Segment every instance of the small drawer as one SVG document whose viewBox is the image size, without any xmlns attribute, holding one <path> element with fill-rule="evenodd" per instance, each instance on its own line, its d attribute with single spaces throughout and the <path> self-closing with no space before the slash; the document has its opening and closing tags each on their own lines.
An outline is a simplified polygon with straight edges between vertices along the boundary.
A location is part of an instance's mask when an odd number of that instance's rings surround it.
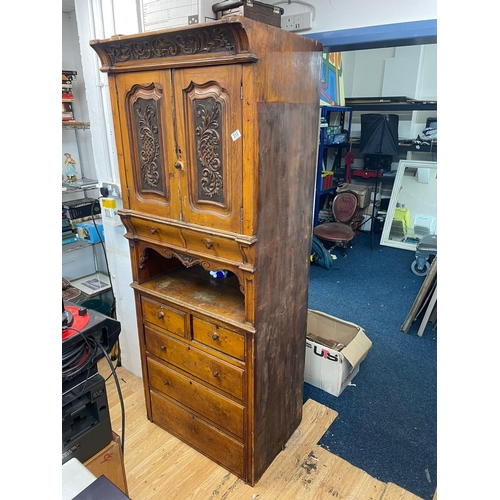
<svg viewBox="0 0 500 500">
<path fill-rule="evenodd" d="M 169 363 L 189 374 L 232 396 L 241 400 L 243 396 L 244 370 L 230 364 L 216 357 L 206 353 L 186 342 L 182 342 L 174 338 L 149 328 L 145 325 L 146 347 L 148 352 Z"/>
<path fill-rule="evenodd" d="M 185 247 L 184 241 L 180 229 L 174 226 L 159 222 L 149 221 L 151 220 L 130 216 L 130 223 L 136 236 L 142 239 L 152 241 L 163 243 L 167 243 L 181 247 Z"/>
<path fill-rule="evenodd" d="M 193 339 L 201 343 L 240 360 L 245 360 L 245 337 L 242 335 L 198 318 L 193 317 Z"/>
<path fill-rule="evenodd" d="M 195 411 L 214 423 L 241 438 L 243 437 L 244 414 L 244 407 L 207 388 L 188 377 L 148 357 L 147 363 L 149 383 L 151 387 L 163 393 Z"/>
<path fill-rule="evenodd" d="M 244 262 L 244 256 L 241 251 L 238 242 L 229 238 L 225 238 L 207 233 L 203 233 L 188 229 L 183 228 L 182 233 L 185 239 L 187 248 L 192 251 L 214 257 L 220 257 L 237 263 Z"/>
<path fill-rule="evenodd" d="M 143 317 L 143 321 L 167 330 L 170 332 L 183 337 L 187 337 L 189 332 L 189 328 L 187 319 L 187 315 L 183 312 L 172 308 L 161 303 L 145 297 L 141 297 L 141 304 Z"/>
<path fill-rule="evenodd" d="M 169 432 L 198 450 L 235 474 L 240 477 L 245 477 L 244 456 L 245 447 L 242 443 L 223 433 L 194 415 L 154 392 L 150 392 L 152 415 L 152 420 Z"/>
</svg>

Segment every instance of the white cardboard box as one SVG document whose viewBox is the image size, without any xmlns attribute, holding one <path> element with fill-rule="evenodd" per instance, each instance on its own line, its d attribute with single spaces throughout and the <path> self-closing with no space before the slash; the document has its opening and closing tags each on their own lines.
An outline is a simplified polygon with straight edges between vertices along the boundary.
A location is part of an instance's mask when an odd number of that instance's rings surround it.
<svg viewBox="0 0 500 500">
<path fill-rule="evenodd" d="M 372 343 L 360 326 L 340 319 L 322 312 L 308 309 L 305 368 L 305 382 L 315 386 L 333 395 L 338 397 L 358 372 L 361 363 L 365 358 L 372 345 Z M 335 348 L 336 343 L 345 345 L 340 351 Z"/>
</svg>

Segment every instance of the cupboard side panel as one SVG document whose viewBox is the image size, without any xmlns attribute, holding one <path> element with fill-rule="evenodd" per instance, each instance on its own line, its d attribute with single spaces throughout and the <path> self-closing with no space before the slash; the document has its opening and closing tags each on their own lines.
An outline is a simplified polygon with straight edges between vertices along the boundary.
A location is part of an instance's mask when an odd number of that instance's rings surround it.
<svg viewBox="0 0 500 500">
<path fill-rule="evenodd" d="M 254 67 L 254 89 L 253 102 L 314 103 L 319 107 L 319 87 L 321 80 L 321 66 L 323 46 L 320 42 L 268 25 L 244 18 L 242 22 L 246 26 L 252 51 L 256 53 L 259 58 Z"/>
<path fill-rule="evenodd" d="M 255 469 L 257 478 L 281 450 L 300 422 L 302 416 L 306 329 L 311 241 L 311 227 L 319 110 L 317 106 L 309 104 L 262 104 L 258 106 L 259 124 L 259 188 L 257 265 L 255 367 Z"/>
</svg>

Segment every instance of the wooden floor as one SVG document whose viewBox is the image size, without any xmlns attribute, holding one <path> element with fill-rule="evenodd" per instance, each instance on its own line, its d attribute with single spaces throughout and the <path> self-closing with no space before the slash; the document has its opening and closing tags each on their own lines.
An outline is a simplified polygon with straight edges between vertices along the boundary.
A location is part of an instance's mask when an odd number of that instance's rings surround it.
<svg viewBox="0 0 500 500">
<path fill-rule="evenodd" d="M 142 380 L 121 367 L 116 370 L 125 406 L 124 454 L 129 496 L 133 500 L 168 499 L 183 500 L 272 500 L 298 499 L 377 500 L 416 500 L 420 498 L 391 483 L 383 483 L 316 444 L 337 416 L 336 412 L 312 400 L 305 402 L 302 423 L 255 487 L 249 486 L 235 476 L 147 420 L 145 407 Z M 104 358 L 99 363 L 99 373 L 105 378 L 113 430 L 122 437 L 122 413 L 115 382 L 107 362 Z"/>
</svg>

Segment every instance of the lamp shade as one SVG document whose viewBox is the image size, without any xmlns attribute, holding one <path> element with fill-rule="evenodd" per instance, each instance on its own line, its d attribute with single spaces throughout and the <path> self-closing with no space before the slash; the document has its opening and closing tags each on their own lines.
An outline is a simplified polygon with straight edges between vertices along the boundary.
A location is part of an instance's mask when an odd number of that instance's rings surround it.
<svg viewBox="0 0 500 500">
<path fill-rule="evenodd" d="M 398 134 L 399 116 L 395 114 L 383 114 L 371 113 L 371 114 L 361 114 L 361 126 L 360 149 L 361 154 L 376 154 L 395 155 L 399 153 L 398 144 Z"/>
</svg>

